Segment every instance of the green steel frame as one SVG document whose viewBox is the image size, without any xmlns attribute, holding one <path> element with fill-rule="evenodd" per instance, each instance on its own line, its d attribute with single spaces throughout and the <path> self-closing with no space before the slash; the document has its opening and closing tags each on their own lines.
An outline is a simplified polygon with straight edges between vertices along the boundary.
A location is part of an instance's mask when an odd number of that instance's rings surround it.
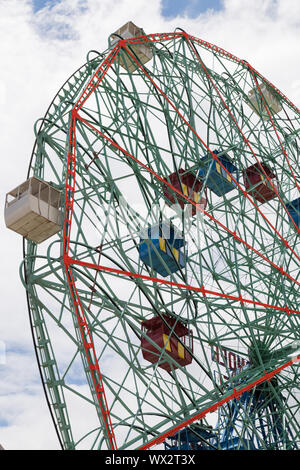
<svg viewBox="0 0 300 470">
<path fill-rule="evenodd" d="M 61 233 L 40 245 L 24 240 L 24 259 L 20 272 L 26 290 L 35 348 L 47 399 L 61 445 L 65 449 L 145 448 L 162 442 L 168 435 L 200 418 L 207 424 L 215 425 L 218 407 L 230 418 L 229 402 L 246 390 L 254 390 L 268 379 L 282 421 L 291 431 L 294 443 L 299 447 L 299 371 L 296 347 L 299 336 L 299 231 L 285 206 L 299 194 L 299 110 L 278 90 L 247 63 L 221 49 L 178 30 L 173 33 L 149 35 L 120 42 L 103 53 L 91 51 L 85 64 L 66 81 L 36 129 L 36 140 L 28 173 L 51 182 L 64 193 L 64 220 Z M 234 189 L 220 198 L 208 191 L 208 206 L 194 217 L 177 207 L 169 208 L 162 189 L 167 185 L 177 199 L 196 204 L 163 179 L 181 167 L 197 174 L 201 158 L 216 149 L 220 152 L 215 158 L 226 171 L 218 157 L 228 153 L 240 173 Z M 160 356 L 175 366 L 169 373 L 143 359 L 141 349 L 142 321 L 165 312 L 184 323 L 194 332 L 193 364 L 183 368 L 161 350 Z M 140 261 L 138 250 L 140 231 L 159 220 L 170 220 L 183 232 L 188 243 L 188 262 L 184 268 L 164 278 Z M 275 198 L 263 204 L 257 202 L 245 191 L 241 176 L 243 169 L 262 161 L 274 169 L 278 181 Z M 260 83 L 266 83 L 281 103 L 282 111 L 273 117 L 262 95 L 270 119 L 263 120 L 249 105 L 248 91 L 254 88 L 260 93 Z M 211 360 L 211 347 L 225 348 L 249 360 L 249 350 L 252 356 L 250 367 L 235 373 Z M 120 59 L 124 54 L 134 62 L 139 60 L 131 46 L 135 43 L 148 43 L 154 58 L 145 65 L 139 64 L 134 74 L 122 68 Z M 242 441 L 245 429 L 256 428 L 252 417 L 246 413 L 243 424 L 236 432 Z M 267 421 L 268 406 L 260 414 Z M 260 434 L 261 449 L 268 445 Z M 282 440 L 277 448 L 286 448 L 286 441 Z"/>
</svg>

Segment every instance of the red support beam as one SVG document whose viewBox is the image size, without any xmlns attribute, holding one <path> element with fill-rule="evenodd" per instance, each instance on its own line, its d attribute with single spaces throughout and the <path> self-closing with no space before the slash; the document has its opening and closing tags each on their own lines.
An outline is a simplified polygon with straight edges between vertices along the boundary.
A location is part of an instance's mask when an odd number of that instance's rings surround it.
<svg viewBox="0 0 300 470">
<path fill-rule="evenodd" d="M 247 304 L 259 306 L 287 313 L 288 314 L 300 314 L 299 310 L 292 309 L 287 306 L 279 306 L 265 303 L 254 300 L 244 298 L 240 296 L 235 296 L 221 293 L 221 292 L 212 291 L 204 288 L 204 286 L 199 287 L 183 284 L 154 277 L 144 275 L 115 268 L 99 265 L 78 260 L 65 256 L 64 261 L 66 265 L 77 265 L 109 273 L 118 274 L 134 278 L 142 279 L 146 281 L 150 281 L 155 282 L 196 292 L 200 292 L 204 296 L 211 295 L 230 300 L 238 302 L 241 304 Z"/>
<path fill-rule="evenodd" d="M 70 264 L 66 263 L 65 265 L 66 269 L 67 277 L 78 323 L 84 348 L 92 379 L 94 387 L 97 397 L 105 427 L 107 437 L 112 450 L 117 450 L 117 445 L 108 406 L 101 374 L 92 337 L 89 328 L 75 283 Z"/>
</svg>

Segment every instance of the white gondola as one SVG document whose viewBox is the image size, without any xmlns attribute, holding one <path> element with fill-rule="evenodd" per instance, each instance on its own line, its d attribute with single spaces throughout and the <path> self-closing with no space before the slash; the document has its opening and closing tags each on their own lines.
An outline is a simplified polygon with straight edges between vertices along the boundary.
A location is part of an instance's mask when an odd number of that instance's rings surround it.
<svg viewBox="0 0 300 470">
<path fill-rule="evenodd" d="M 143 30 L 135 25 L 130 21 L 124 25 L 112 34 L 111 46 L 113 46 L 122 39 L 126 39 L 138 37 L 144 35 Z M 151 60 L 153 56 L 151 45 L 148 43 L 138 43 L 127 46 L 128 48 L 130 47 L 141 64 L 144 64 Z M 138 66 L 134 60 L 129 56 L 124 53 L 119 53 L 118 56 L 120 59 L 120 65 L 131 73 L 136 70 Z"/>
<path fill-rule="evenodd" d="M 61 213 L 60 209 L 61 201 L 61 192 L 50 184 L 36 177 L 31 177 L 6 195 L 5 212 L 5 222 L 7 227 L 26 238 L 34 242 L 39 243 L 47 239 L 61 230 Z"/>
<path fill-rule="evenodd" d="M 258 115 L 262 117 L 263 120 L 269 120 L 269 115 L 265 103 L 266 103 L 269 109 L 271 116 L 275 115 L 283 109 L 279 101 L 276 97 L 274 93 L 265 83 L 259 84 L 259 89 L 255 88 L 249 91 L 248 96 L 250 101 L 249 105 Z M 263 99 L 261 98 L 263 94 Z"/>
</svg>

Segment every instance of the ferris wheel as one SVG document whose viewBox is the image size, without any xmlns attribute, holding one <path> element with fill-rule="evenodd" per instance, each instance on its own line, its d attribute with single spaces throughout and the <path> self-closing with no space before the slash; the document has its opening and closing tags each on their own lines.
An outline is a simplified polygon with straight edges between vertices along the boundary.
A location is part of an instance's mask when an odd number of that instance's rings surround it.
<svg viewBox="0 0 300 470">
<path fill-rule="evenodd" d="M 86 63 L 65 82 L 42 119 L 35 124 L 36 140 L 26 181 L 8 194 L 5 213 L 7 226 L 24 236 L 24 259 L 19 273 L 26 289 L 35 349 L 46 397 L 61 446 L 65 449 L 146 449 L 161 443 L 167 449 L 298 449 L 300 445 L 299 347 L 299 273 L 300 181 L 298 140 L 300 112 L 284 95 L 249 64 L 222 49 L 177 29 L 174 33 L 146 34 L 130 22 L 111 36 L 106 52 L 90 51 Z"/>
</svg>

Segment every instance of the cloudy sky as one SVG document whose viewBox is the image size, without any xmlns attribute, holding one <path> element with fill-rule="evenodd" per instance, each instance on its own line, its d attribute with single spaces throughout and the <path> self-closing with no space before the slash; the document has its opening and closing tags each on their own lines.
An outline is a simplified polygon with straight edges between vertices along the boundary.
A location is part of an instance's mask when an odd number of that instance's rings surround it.
<svg viewBox="0 0 300 470">
<path fill-rule="evenodd" d="M 300 0 L 191 0 L 96 0 L 0 0 L 0 45 L 1 63 L 0 86 L 1 158 L 2 162 L 1 181 L 1 199 L 4 206 L 5 193 L 25 180 L 30 156 L 34 141 L 33 125 L 36 120 L 43 116 L 49 103 L 67 77 L 86 61 L 86 53 L 91 49 L 106 50 L 108 35 L 129 20 L 142 27 L 146 33 L 171 32 L 177 27 L 181 27 L 191 34 L 221 47 L 240 58 L 245 59 L 274 84 L 300 108 L 300 66 L 299 57 L 300 23 Z M 0 251 L 1 255 L 0 386 L 0 442 L 6 449 L 42 449 L 59 447 L 45 403 L 32 347 L 25 296 L 18 274 L 19 267 L 22 257 L 22 242 L 19 236 L 7 230 L 2 218 L 0 223 L 1 237 Z"/>
</svg>

